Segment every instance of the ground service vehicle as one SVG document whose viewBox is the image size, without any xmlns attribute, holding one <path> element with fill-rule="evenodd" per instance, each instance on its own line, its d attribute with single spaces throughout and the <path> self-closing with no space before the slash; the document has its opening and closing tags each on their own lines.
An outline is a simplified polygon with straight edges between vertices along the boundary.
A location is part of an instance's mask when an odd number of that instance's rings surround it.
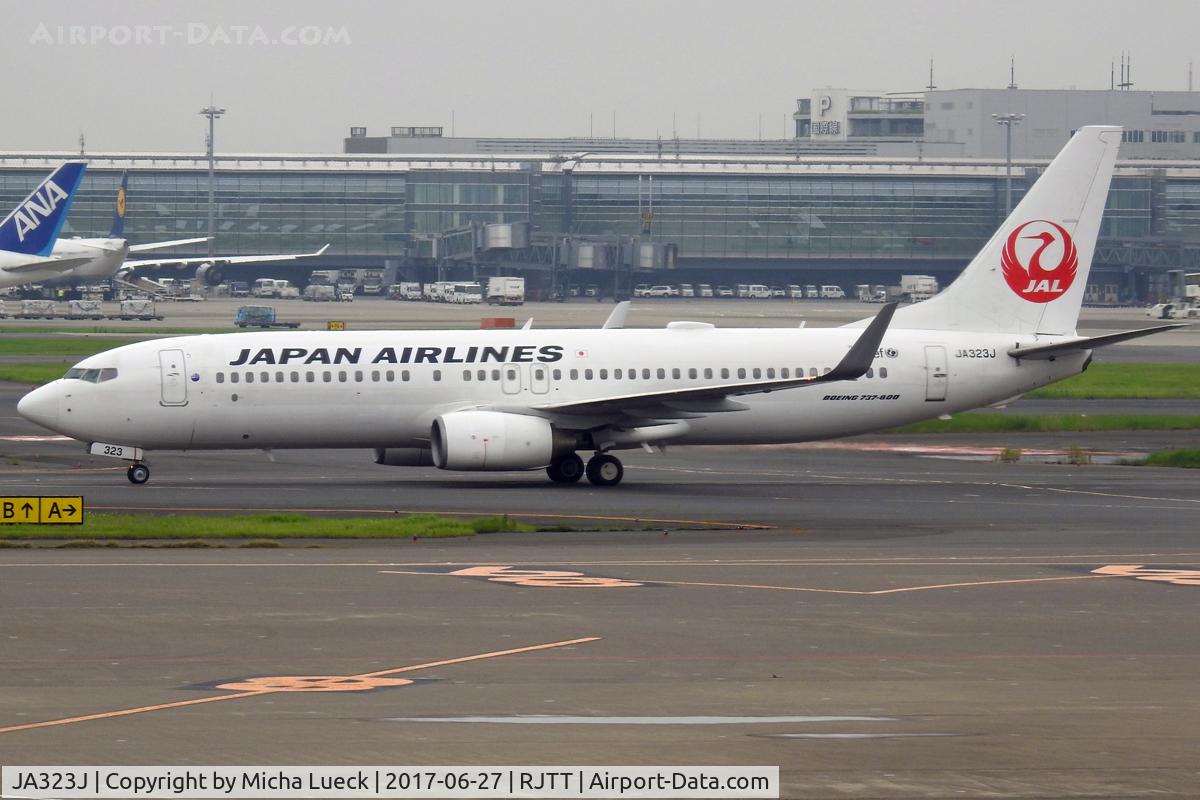
<svg viewBox="0 0 1200 800">
<path fill-rule="evenodd" d="M 678 288 L 678 296 L 686 298 L 696 297 L 695 290 L 692 284 L 688 284 L 680 284 Z"/>
<path fill-rule="evenodd" d="M 716 296 L 720 298 L 731 298 L 735 296 L 734 291 L 730 286 L 717 286 Z"/>
<path fill-rule="evenodd" d="M 237 309 L 235 317 L 235 326 L 243 328 L 251 327 L 268 328 L 286 328 L 295 329 L 301 324 L 297 321 L 278 321 L 275 310 L 272 306 L 251 305 L 253 306 L 242 306 Z"/>
<path fill-rule="evenodd" d="M 712 286 L 707 284 L 699 284 L 697 288 L 697 296 L 704 298 L 710 298 L 714 297 L 714 292 Z"/>
<path fill-rule="evenodd" d="M 448 297 L 448 301 L 457 304 L 478 304 L 483 302 L 483 290 L 480 284 L 476 283 L 457 283 L 454 284 Z"/>
<path fill-rule="evenodd" d="M 488 279 L 487 285 L 486 298 L 487 303 L 493 305 L 523 305 L 525 297 L 525 279 L 521 277 L 493 277 Z"/>
<path fill-rule="evenodd" d="M 819 298 L 819 292 L 816 285 L 804 285 L 804 295 L 805 299 L 815 299 Z"/>
<path fill-rule="evenodd" d="M 336 287 L 331 285 L 323 284 L 309 284 L 301 295 L 301 299 L 305 301 L 322 302 L 334 301 L 338 299 Z"/>
<path fill-rule="evenodd" d="M 787 285 L 787 296 L 791 299 L 803 299 L 804 295 L 803 288 L 799 285 Z"/>
<path fill-rule="evenodd" d="M 746 297 L 753 299 L 768 299 L 772 296 L 771 291 L 767 286 L 759 284 L 751 284 L 746 287 Z"/>
<path fill-rule="evenodd" d="M 911 302 L 918 302 L 929 299 L 938 293 L 939 289 L 938 282 L 935 277 L 926 275 L 902 275 L 900 284 L 902 292 L 906 295 Z"/>
<path fill-rule="evenodd" d="M 845 292 L 841 286 L 833 285 L 822 285 L 820 291 L 820 299 L 845 299 L 846 296 Z"/>
</svg>

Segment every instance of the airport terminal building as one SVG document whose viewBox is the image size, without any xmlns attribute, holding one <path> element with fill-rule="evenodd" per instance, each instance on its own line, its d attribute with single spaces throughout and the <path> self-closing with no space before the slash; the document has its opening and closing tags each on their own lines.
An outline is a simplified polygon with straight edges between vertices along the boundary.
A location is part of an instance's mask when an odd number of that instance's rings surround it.
<svg viewBox="0 0 1200 800">
<path fill-rule="evenodd" d="M 990 236 L 1005 214 L 1005 163 L 1003 159 L 735 154 L 581 153 L 453 154 L 346 153 L 330 155 L 224 154 L 216 157 L 216 251 L 221 254 L 308 252 L 330 243 L 326 256 L 248 271 L 303 281 L 311 269 L 334 267 L 393 267 L 402 279 L 423 280 L 516 273 L 526 275 L 535 287 L 595 284 L 606 290 L 633 282 L 782 283 L 890 283 L 906 272 L 952 277 Z M 1168 269 L 1200 270 L 1200 161 L 1121 160 L 1111 188 L 1093 275 L 1093 300 L 1112 302 L 1151 297 Z M 201 154 L 88 153 L 90 167 L 63 235 L 104 236 L 112 219 L 113 200 L 122 170 L 130 172 L 126 235 L 134 242 L 203 235 L 207 229 L 208 159 Z M 79 153 L 0 153 L 0 201 L 12 208 L 56 164 Z M 1032 158 L 1013 161 L 1013 204 L 1036 179 L 1048 159 Z M 203 255 L 204 247 L 190 247 L 186 254 Z"/>
</svg>

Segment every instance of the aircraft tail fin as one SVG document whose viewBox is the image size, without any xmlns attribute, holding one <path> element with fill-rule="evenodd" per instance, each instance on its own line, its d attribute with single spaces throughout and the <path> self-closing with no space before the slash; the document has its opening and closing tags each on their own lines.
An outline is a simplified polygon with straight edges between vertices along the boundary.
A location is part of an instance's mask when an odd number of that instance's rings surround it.
<svg viewBox="0 0 1200 800">
<path fill-rule="evenodd" d="M 121 181 L 115 197 L 114 214 L 109 234 L 110 238 L 122 238 L 124 231 L 128 186 L 128 171 L 123 171 L 121 177 Z"/>
<path fill-rule="evenodd" d="M 1071 334 L 1075 331 L 1121 137 L 1120 126 L 1086 126 L 1078 130 L 988 242 L 948 288 L 930 300 L 898 310 L 892 328 L 1052 334 Z"/>
<path fill-rule="evenodd" d="M 35 188 L 33 192 L 0 222 L 0 250 L 38 256 L 50 255 L 87 166 L 84 162 L 66 162 L 57 168 Z"/>
</svg>

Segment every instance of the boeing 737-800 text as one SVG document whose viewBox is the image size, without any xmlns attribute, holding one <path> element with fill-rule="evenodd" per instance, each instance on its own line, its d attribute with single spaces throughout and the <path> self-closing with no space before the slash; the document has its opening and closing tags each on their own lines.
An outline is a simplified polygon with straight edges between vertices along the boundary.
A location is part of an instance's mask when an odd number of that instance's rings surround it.
<svg viewBox="0 0 1200 800">
<path fill-rule="evenodd" d="M 1076 335 L 1077 319 L 1120 139 L 1119 127 L 1081 128 L 960 277 L 941 295 L 912 307 L 885 306 L 877 317 L 841 328 L 721 330 L 704 323 L 675 322 L 660 330 L 610 328 L 591 330 L 300 332 L 188 336 L 131 344 L 85 359 L 61 378 L 22 398 L 18 412 L 36 423 L 85 442 L 92 453 L 127 459 L 134 484 L 148 479 L 144 451 L 246 448 L 368 448 L 378 464 L 435 467 L 451 470 L 546 470 L 554 481 L 615 485 L 624 471 L 613 450 L 666 445 L 782 443 L 853 435 L 1003 401 L 1085 370 L 1093 348 L 1173 326 L 1086 338 Z M 577 451 L 592 452 L 586 468 Z"/>
</svg>

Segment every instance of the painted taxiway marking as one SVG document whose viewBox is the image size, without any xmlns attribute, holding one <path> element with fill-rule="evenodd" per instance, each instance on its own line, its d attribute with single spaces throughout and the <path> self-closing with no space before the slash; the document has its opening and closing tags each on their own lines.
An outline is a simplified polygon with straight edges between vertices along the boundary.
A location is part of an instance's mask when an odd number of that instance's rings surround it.
<svg viewBox="0 0 1200 800">
<path fill-rule="evenodd" d="M 1149 568 L 1144 565 L 1126 564 L 1124 565 L 1110 565 L 1091 570 L 1099 577 L 1127 577 L 1145 581 L 1169 583 L 1173 585 L 1200 586 L 1200 569 L 1158 568 Z"/>
<path fill-rule="evenodd" d="M 259 682 L 246 684 L 261 687 L 235 693 L 118 710 L 4 727 L 0 727 L 0 734 L 119 717 L 221 701 L 254 697 L 284 692 L 312 692 L 313 688 L 304 685 L 305 676 L 289 676 L 282 678 L 270 678 L 250 679 Z M 458 657 L 402 667 L 348 676 L 307 676 L 320 679 L 326 687 L 335 681 L 344 681 L 349 685 L 357 683 L 360 691 L 378 687 L 372 679 L 415 671 L 595 642 L 602 637 L 583 637 L 573 639 Z M 335 689 L 325 688 L 320 691 L 336 691 Z M 272 684 L 273 679 L 278 685 Z"/>
<path fill-rule="evenodd" d="M 395 574 L 452 577 L 484 578 L 492 582 L 498 582 L 534 588 L 623 588 L 661 585 L 705 587 L 873 596 L 932 590 L 1015 584 L 1069 581 L 1113 577 L 1108 574 L 1098 574 L 1029 578 L 984 580 L 913 586 L 874 590 L 854 590 L 757 584 L 669 580 L 642 578 L 635 580 L 587 576 L 582 573 L 552 570 L 530 569 L 516 569 L 508 565 L 482 565 L 448 572 L 380 570 L 380 574 Z M 1195 576 L 1200 576 L 1200 571 L 1194 571 Z"/>
<path fill-rule="evenodd" d="M 481 578 L 491 582 L 534 588 L 619 588 L 642 587 L 644 583 L 608 577 L 588 576 L 581 572 L 558 570 L 532 569 L 522 569 L 507 565 L 479 565 L 444 573 L 420 572 L 416 571 L 408 572 L 381 570 L 381 574 L 444 575 L 473 578 Z"/>
</svg>

